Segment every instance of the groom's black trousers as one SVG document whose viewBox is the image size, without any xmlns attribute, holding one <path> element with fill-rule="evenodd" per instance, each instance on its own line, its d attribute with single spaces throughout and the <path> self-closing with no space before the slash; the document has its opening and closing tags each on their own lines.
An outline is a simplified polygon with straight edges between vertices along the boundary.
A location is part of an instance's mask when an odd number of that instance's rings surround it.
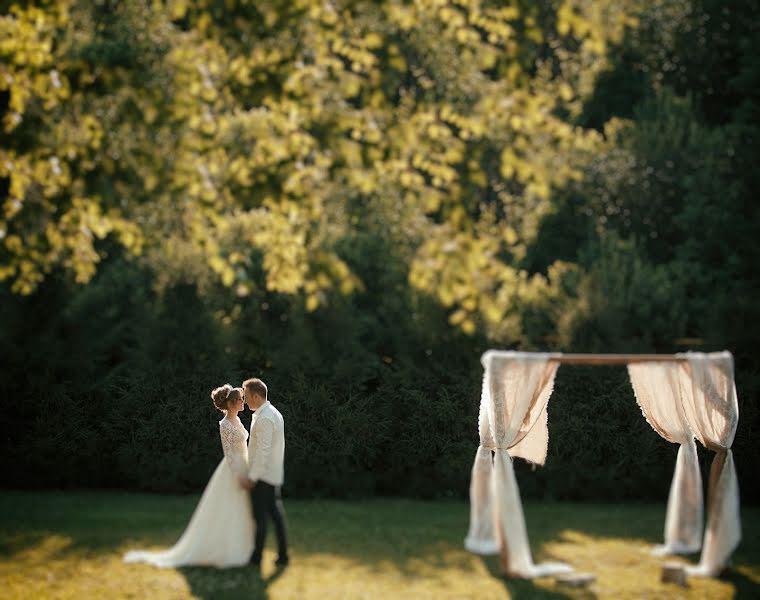
<svg viewBox="0 0 760 600">
<path fill-rule="evenodd" d="M 255 538 L 255 547 L 250 563 L 260 564 L 267 533 L 268 522 L 270 518 L 274 521 L 275 531 L 278 547 L 278 560 L 283 561 L 288 560 L 287 539 L 284 509 L 280 494 L 280 487 L 258 480 L 251 491 L 253 514 L 256 527 Z"/>
</svg>

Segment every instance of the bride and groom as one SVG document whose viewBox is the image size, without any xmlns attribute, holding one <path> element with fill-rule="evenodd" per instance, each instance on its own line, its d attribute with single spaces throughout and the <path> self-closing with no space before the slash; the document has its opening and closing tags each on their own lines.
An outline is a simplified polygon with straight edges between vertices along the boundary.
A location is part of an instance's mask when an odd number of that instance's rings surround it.
<svg viewBox="0 0 760 600">
<path fill-rule="evenodd" d="M 162 567 L 174 567 L 194 565 L 229 567 L 251 564 L 255 567 L 260 566 L 269 520 L 273 520 L 278 546 L 277 567 L 285 567 L 289 562 L 286 535 L 286 528 L 280 492 L 284 471 L 284 423 L 282 415 L 268 400 L 267 386 L 259 378 L 245 380 L 242 388 L 233 388 L 229 383 L 213 390 L 211 394 L 214 406 L 226 415 L 219 423 L 221 440 L 224 456 L 209 481 L 184 533 L 172 548 L 161 552 L 133 551 L 126 554 L 124 560 L 128 562 L 143 562 Z M 245 403 L 254 411 L 249 435 L 238 416 Z"/>
</svg>

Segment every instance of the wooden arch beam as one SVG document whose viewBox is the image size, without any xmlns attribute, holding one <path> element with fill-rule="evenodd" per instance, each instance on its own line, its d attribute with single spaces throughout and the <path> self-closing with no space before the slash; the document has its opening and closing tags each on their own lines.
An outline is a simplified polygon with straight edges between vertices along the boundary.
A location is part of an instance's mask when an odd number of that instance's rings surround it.
<svg viewBox="0 0 760 600">
<path fill-rule="evenodd" d="M 557 354 L 549 359 L 563 364 L 594 365 L 615 365 L 646 362 L 684 362 L 688 359 L 684 356 L 679 356 L 672 354 Z"/>
</svg>

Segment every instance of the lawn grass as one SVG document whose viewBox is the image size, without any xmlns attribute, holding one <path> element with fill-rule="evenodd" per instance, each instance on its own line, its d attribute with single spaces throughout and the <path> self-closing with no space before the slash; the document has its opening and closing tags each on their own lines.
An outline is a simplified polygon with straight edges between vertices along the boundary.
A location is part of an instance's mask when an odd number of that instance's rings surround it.
<svg viewBox="0 0 760 600">
<path fill-rule="evenodd" d="M 144 565 L 124 564 L 120 557 L 127 549 L 170 546 L 181 532 L 199 497 L 96 492 L 58 493 L 0 492 L 0 598 L 107 598 L 308 599 L 367 599 L 406 598 L 421 599 L 586 598 L 760 598 L 760 508 L 743 509 L 744 538 L 729 574 L 720 579 L 690 579 L 688 588 L 658 582 L 662 559 L 651 557 L 647 550 L 661 539 L 665 505 L 526 503 L 526 520 L 535 558 L 569 561 L 577 570 L 594 572 L 599 579 L 588 588 L 575 589 L 558 586 L 551 577 L 529 582 L 501 578 L 496 558 L 475 556 L 462 550 L 469 509 L 467 503 L 380 499 L 352 502 L 328 501 L 286 501 L 291 535 L 292 565 L 282 573 L 273 569 L 274 551 L 268 547 L 260 575 L 248 568 L 223 570 L 196 568 L 164 570 Z"/>
</svg>

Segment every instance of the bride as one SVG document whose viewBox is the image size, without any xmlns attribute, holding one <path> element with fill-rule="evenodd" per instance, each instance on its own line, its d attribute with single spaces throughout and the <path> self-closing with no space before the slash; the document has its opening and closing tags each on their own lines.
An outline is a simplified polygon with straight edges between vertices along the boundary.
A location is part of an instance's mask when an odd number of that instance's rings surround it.
<svg viewBox="0 0 760 600">
<path fill-rule="evenodd" d="M 160 567 L 176 567 L 188 565 L 199 565 L 221 567 L 241 566 L 248 563 L 253 549 L 254 539 L 254 529 L 249 493 L 242 485 L 247 479 L 247 432 L 237 415 L 243 408 L 243 391 L 226 384 L 213 390 L 211 394 L 214 406 L 226 415 L 219 423 L 221 440 L 224 456 L 209 481 L 184 533 L 173 547 L 164 551 L 131 551 L 124 556 L 125 562 L 143 562 Z"/>
</svg>

